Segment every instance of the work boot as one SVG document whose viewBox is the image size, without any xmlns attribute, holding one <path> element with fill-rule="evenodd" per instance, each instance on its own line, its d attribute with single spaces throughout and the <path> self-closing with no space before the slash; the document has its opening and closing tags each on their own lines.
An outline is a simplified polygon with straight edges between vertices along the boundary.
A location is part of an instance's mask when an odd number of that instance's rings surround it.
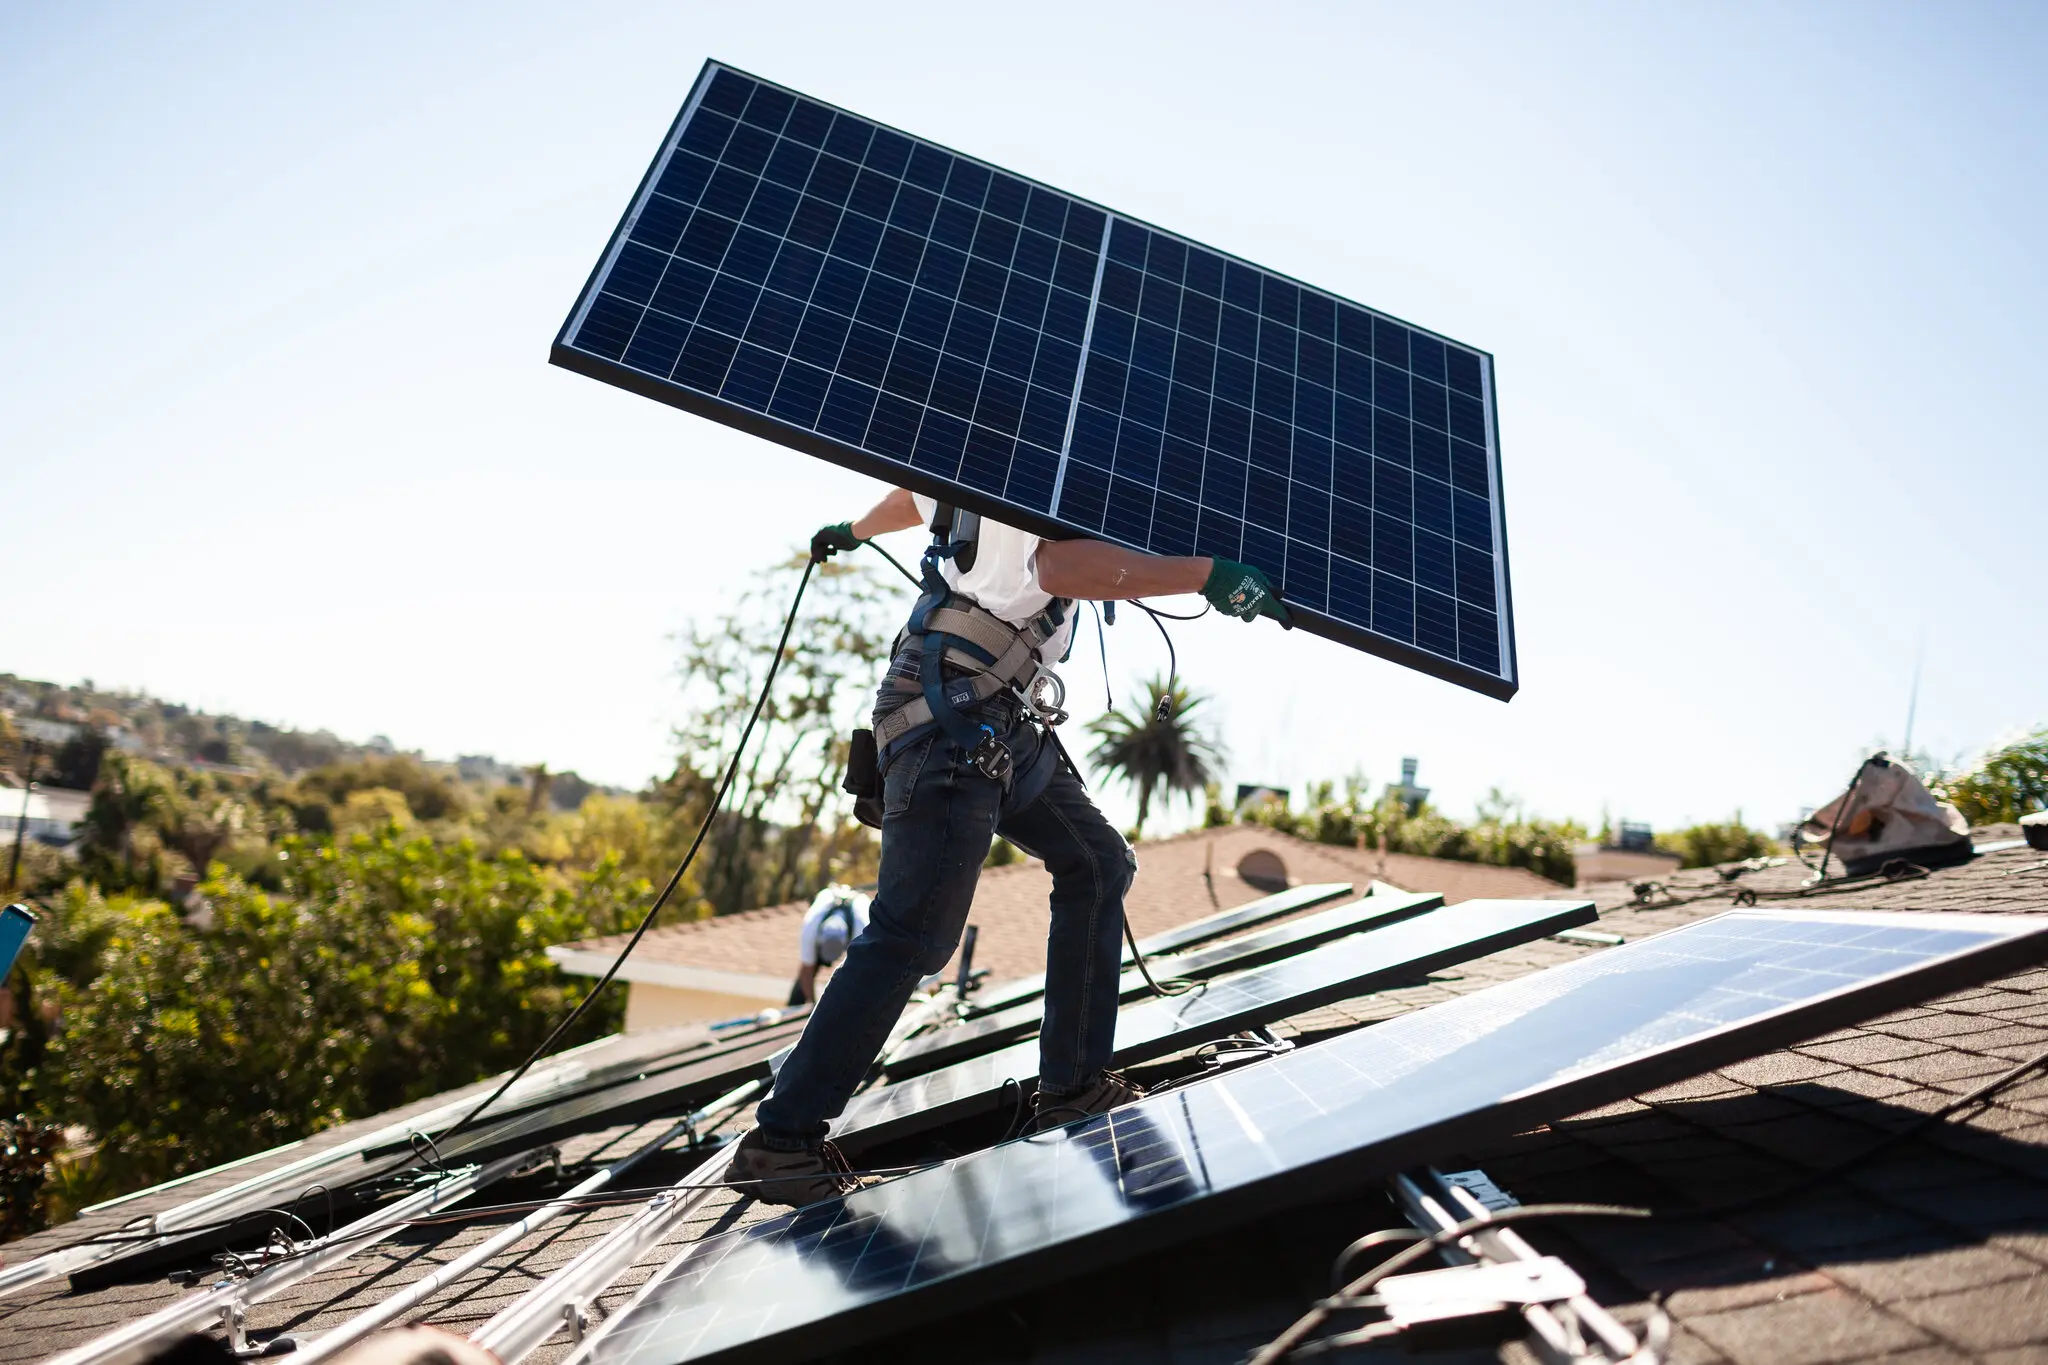
<svg viewBox="0 0 2048 1365">
<path fill-rule="evenodd" d="M 1105 1069 L 1085 1089 L 1070 1095 L 1055 1095 L 1040 1091 L 1034 1097 L 1032 1118 L 1027 1131 L 1038 1132 L 1110 1110 L 1144 1097 L 1144 1089 L 1120 1073 Z"/>
<path fill-rule="evenodd" d="M 759 1128 L 748 1132 L 738 1141 L 724 1178 L 725 1183 L 764 1202 L 799 1207 L 852 1192 L 860 1187 L 860 1181 L 850 1174 L 850 1166 L 835 1144 L 827 1141 L 795 1150 L 782 1150 L 768 1146 Z"/>
</svg>

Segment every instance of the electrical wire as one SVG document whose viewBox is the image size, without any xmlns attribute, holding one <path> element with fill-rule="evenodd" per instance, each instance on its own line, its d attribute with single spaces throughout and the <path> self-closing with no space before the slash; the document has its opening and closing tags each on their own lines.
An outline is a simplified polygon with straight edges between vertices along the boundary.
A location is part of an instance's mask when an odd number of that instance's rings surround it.
<svg viewBox="0 0 2048 1365">
<path fill-rule="evenodd" d="M 442 1143 L 465 1130 L 529 1071 L 586 1013 L 601 993 L 615 978 L 677 890 L 711 828 L 736 777 L 747 744 L 768 701 L 798 615 L 802 599 L 819 561 L 814 559 L 806 563 L 756 702 L 735 746 L 731 760 L 690 845 L 678 867 L 600 979 L 519 1066 L 487 1096 L 438 1137 Z"/>
<path fill-rule="evenodd" d="M 1432 1252 L 1475 1233 L 1515 1223 L 1565 1217 L 1612 1217 L 1646 1219 L 1653 1216 L 1651 1210 L 1627 1206 L 1583 1203 L 1561 1203 L 1520 1206 L 1480 1215 L 1425 1237 L 1418 1234 L 1411 1244 L 1314 1305 L 1283 1332 L 1248 1358 L 1247 1365 L 1274 1365 L 1290 1356 L 1315 1353 L 1332 1348 L 1306 1340 L 1337 1311 L 1378 1306 L 1377 1301 L 1364 1299 L 1374 1285 Z M 1403 1237 L 1387 1237 L 1375 1243 L 1376 1233 L 1348 1246 L 1339 1256 L 1339 1266 L 1360 1252 Z"/>
</svg>

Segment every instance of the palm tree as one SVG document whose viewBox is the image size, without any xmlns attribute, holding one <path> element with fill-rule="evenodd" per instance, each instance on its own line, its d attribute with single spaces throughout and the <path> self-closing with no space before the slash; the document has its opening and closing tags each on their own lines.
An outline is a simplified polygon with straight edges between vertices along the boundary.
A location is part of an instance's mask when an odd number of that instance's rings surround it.
<svg viewBox="0 0 2048 1365">
<path fill-rule="evenodd" d="M 1088 724 L 1088 729 L 1099 741 L 1090 754 L 1091 761 L 1138 789 L 1137 829 L 1141 832 L 1155 790 L 1163 787 L 1168 795 L 1192 795 L 1203 792 L 1226 757 L 1219 741 L 1193 726 L 1190 718 L 1206 699 L 1155 678 L 1145 683 L 1148 697 L 1136 720 L 1114 707 Z M 1170 706 L 1161 706 L 1170 696 Z"/>
</svg>

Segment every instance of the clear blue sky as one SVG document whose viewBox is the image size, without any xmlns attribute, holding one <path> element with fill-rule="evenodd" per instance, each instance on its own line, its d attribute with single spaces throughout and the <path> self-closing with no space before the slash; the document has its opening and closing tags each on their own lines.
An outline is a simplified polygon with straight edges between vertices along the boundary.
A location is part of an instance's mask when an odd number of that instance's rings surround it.
<svg viewBox="0 0 2048 1365">
<path fill-rule="evenodd" d="M 1384 782 L 1408 753 L 1454 814 L 1496 783 L 1552 815 L 1776 821 L 1833 794 L 1865 745 L 1900 736 L 1918 639 L 1927 654 L 1916 741 L 1946 757 L 2048 716 L 2041 405 L 2048 24 L 2040 5 L 1177 5 L 27 6 L 0 5 L 0 487 L 12 582 L 0 603 L 0 670 L 101 683 L 442 754 L 482 750 L 630 785 L 665 767 L 678 700 L 672 631 L 725 605 L 752 571 L 879 492 L 869 481 L 545 365 L 547 346 L 704 57 L 717 57 L 1259 261 L 1495 352 L 1524 691 L 1506 706 L 1306 636 L 1211 619 L 1180 633 L 1183 676 L 1215 697 L 1235 779 L 1296 783 L 1357 768 Z M 1156 637 L 1132 622 L 1110 636 L 1117 687 L 1164 665 Z M 1073 691 L 1100 706 L 1101 677 L 1084 659 Z"/>
</svg>

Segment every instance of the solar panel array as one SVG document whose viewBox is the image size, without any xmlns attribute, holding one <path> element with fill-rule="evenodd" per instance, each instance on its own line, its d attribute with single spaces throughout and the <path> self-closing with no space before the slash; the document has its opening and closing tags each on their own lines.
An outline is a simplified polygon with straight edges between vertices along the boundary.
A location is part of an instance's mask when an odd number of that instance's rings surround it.
<svg viewBox="0 0 2048 1365">
<path fill-rule="evenodd" d="M 1353 888 L 1349 883 L 1303 884 L 1187 923 L 1138 940 L 1137 947 L 1148 960 L 1156 955 L 1167 954 L 1348 894 Z M 971 1015 L 991 1013 L 1040 996 L 1046 983 L 1042 973 L 1007 981 L 976 992 L 967 1000 Z M 1120 959 L 1125 965 L 1133 962 L 1128 948 Z"/>
<path fill-rule="evenodd" d="M 1217 251 L 718 64 L 709 62 L 553 349 L 555 362 L 1045 534 L 1085 533 L 1164 555 L 1222 555 L 1267 569 L 1310 628 L 1502 698 L 1516 690 L 1489 356 Z"/>
<path fill-rule="evenodd" d="M 1365 931 L 1432 910 L 1443 902 L 1440 893 L 1371 896 L 1255 933 L 1209 945 L 1183 955 L 1154 957 L 1147 963 L 1153 979 L 1205 980 L 1224 971 L 1244 971 L 1351 933 Z M 892 1079 L 915 1074 L 1038 1031 L 1044 1015 L 1043 997 L 982 1015 L 911 1040 L 890 1055 L 885 1070 Z M 1146 976 L 1135 969 L 1125 972 L 1119 982 L 1120 999 L 1131 1000 L 1150 992 Z"/>
<path fill-rule="evenodd" d="M 1330 1002 L 1415 979 L 1434 971 L 1594 920 L 1591 901 L 1474 901 L 1410 918 L 1257 968 L 1216 978 L 1183 995 L 1152 999 L 1124 1008 L 1117 1015 L 1111 1065 L 1124 1066 L 1154 1059 Z M 1032 1040 L 856 1096 L 833 1127 L 833 1139 L 849 1151 L 991 1108 L 1037 1078 L 1038 1044 Z"/>
<path fill-rule="evenodd" d="M 947 1165 L 694 1244 L 663 1269 L 576 1357 L 577 1365 L 790 1358 L 806 1350 L 848 1349 L 882 1331 L 954 1311 L 976 1293 L 1014 1294 L 1207 1229 L 1268 1213 L 1433 1155 L 1432 1145 L 1507 1134 L 2041 959 L 2048 951 L 2048 920 L 2026 917 L 1753 911 L 1724 915 L 1430 1007 L 1059 1130 L 956 1159 Z"/>
</svg>

